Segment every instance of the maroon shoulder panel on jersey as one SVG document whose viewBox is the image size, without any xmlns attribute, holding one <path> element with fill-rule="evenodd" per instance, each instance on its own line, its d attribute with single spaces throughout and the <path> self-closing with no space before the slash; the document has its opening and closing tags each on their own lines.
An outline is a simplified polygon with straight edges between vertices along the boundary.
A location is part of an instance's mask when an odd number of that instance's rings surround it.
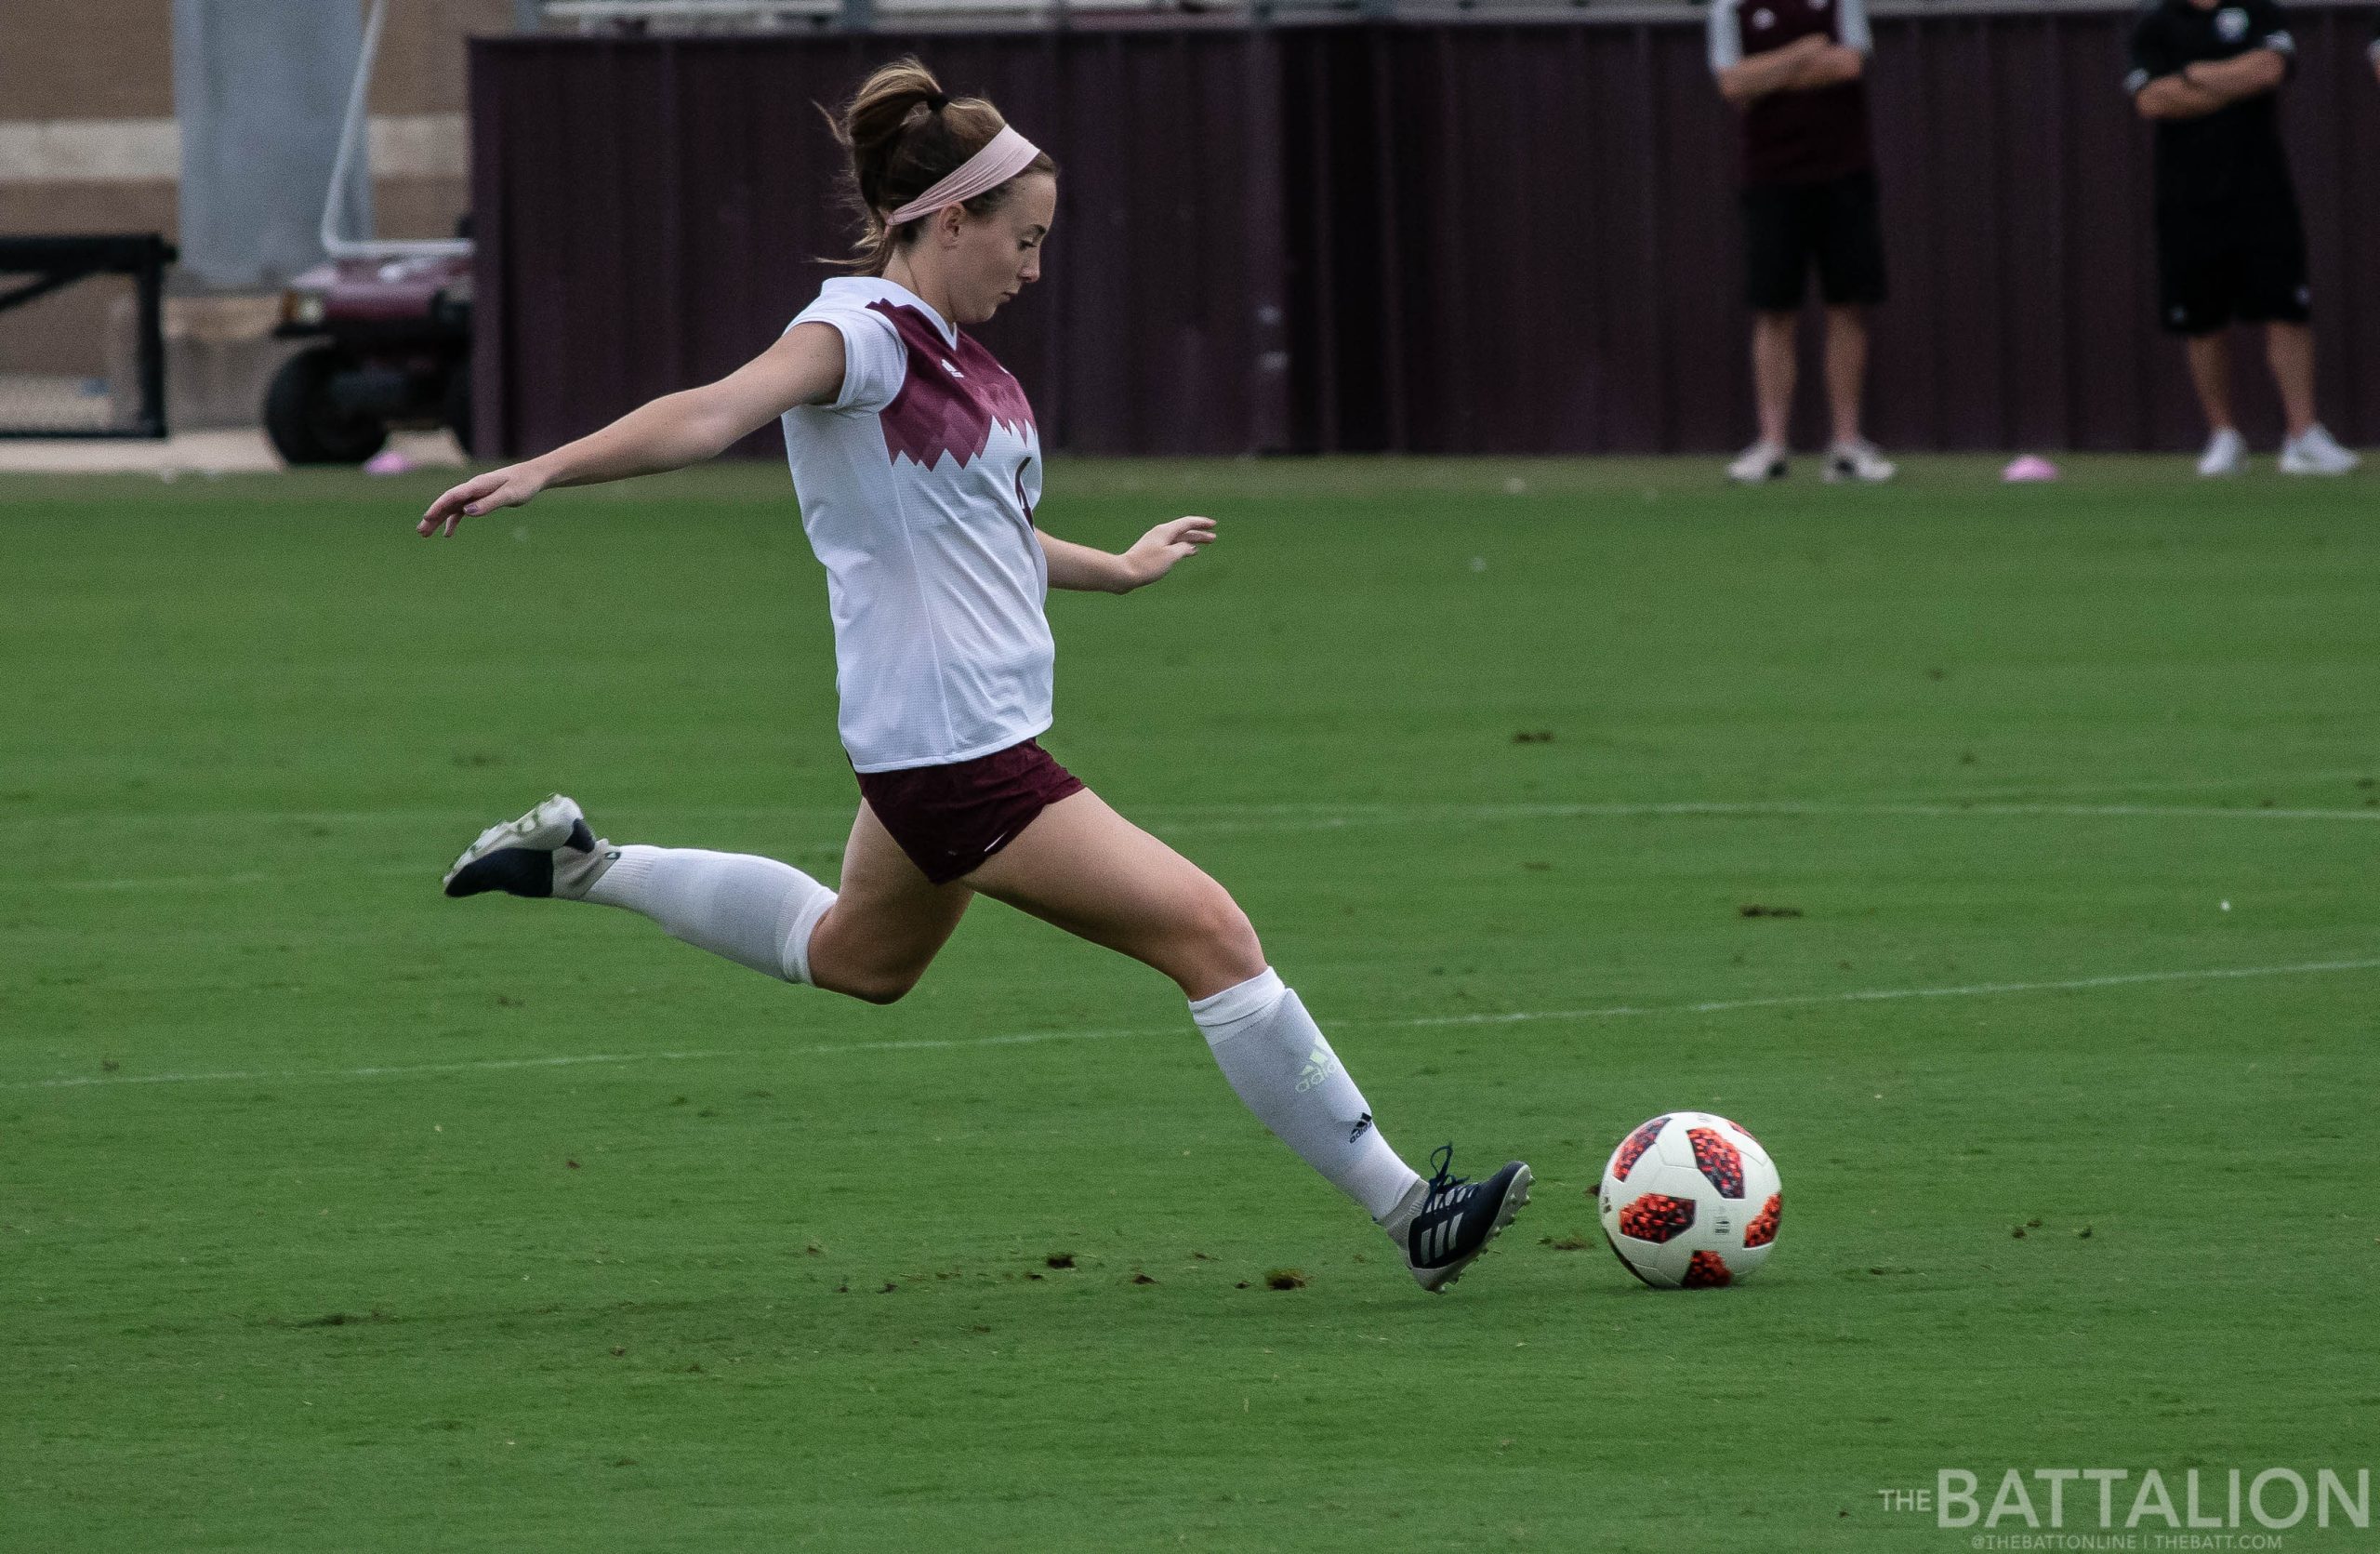
<svg viewBox="0 0 2380 1554">
<path fill-rule="evenodd" d="M 929 470 L 947 452 L 962 468 L 985 451 L 995 421 L 1007 426 L 1021 436 L 1035 424 L 1032 410 L 1020 383 L 981 345 L 961 332 L 955 346 L 945 342 L 938 328 L 914 308 L 882 299 L 867 304 L 892 323 L 908 351 L 908 368 L 901 392 L 879 414 L 888 457 L 896 460 L 904 454 Z"/>
</svg>

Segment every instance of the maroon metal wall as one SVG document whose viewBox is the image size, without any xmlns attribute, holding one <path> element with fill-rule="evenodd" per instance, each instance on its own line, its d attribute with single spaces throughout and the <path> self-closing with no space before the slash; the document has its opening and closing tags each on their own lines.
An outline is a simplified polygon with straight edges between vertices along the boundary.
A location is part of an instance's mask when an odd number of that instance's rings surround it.
<svg viewBox="0 0 2380 1554">
<path fill-rule="evenodd" d="M 839 101 L 872 64 L 914 47 L 957 89 L 985 91 L 1062 163 L 1061 212 L 1042 281 L 982 333 L 1029 388 L 1050 446 L 1108 453 L 1366 449 L 1466 452 L 1722 450 L 1750 431 L 1730 113 L 1711 90 L 1699 20 L 1184 29 L 965 36 L 691 39 L 504 38 L 472 46 L 474 182 L 481 247 L 478 384 L 485 445 L 525 453 L 583 432 L 650 396 L 721 374 L 764 347 L 830 272 L 813 260 L 847 241 L 828 194 L 837 152 L 812 103 Z M 2154 326 L 2145 129 L 2119 89 L 2128 13 L 1904 16 L 1877 21 L 1872 84 L 1894 298 L 1874 319 L 1874 434 L 1893 448 L 2183 448 L 2202 436 L 2175 347 Z M 2367 11 L 2307 7 L 2292 11 L 2302 54 L 2285 112 L 2311 246 L 2325 418 L 2349 441 L 2380 441 L 2380 97 L 2363 56 Z M 2244 337 L 2242 410 L 2261 433 L 2278 418 Z M 1803 396 L 1815 436 L 1815 372 Z"/>
</svg>

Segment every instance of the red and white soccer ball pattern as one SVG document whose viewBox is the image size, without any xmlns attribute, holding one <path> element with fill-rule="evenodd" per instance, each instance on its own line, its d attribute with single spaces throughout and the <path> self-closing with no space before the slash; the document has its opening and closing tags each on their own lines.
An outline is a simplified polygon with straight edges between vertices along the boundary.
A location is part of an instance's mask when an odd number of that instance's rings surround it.
<svg viewBox="0 0 2380 1554">
<path fill-rule="evenodd" d="M 1767 1154 L 1749 1132 L 1724 1117 L 1699 1111 L 1679 1111 L 1655 1117 L 1630 1133 L 1614 1151 L 1604 1171 L 1598 1194 L 1602 1229 L 1620 1260 L 1646 1282 L 1659 1288 L 1707 1288 L 1741 1281 L 1758 1268 L 1773 1250 L 1781 1211 L 1780 1177 Z"/>
</svg>

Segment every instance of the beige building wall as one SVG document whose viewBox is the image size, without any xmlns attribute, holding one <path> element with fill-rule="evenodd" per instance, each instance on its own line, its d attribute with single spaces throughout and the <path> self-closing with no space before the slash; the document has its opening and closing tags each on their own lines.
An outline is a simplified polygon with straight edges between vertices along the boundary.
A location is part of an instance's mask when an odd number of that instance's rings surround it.
<svg viewBox="0 0 2380 1554">
<path fill-rule="evenodd" d="M 0 233 L 158 230 L 174 236 L 179 146 L 174 125 L 171 0 L 74 0 L 74 4 L 11 7 L 6 46 L 0 48 Z M 383 236 L 448 236 L 468 203 L 465 40 L 473 35 L 509 32 L 515 10 L 509 0 L 391 0 L 371 99 L 377 162 L 391 164 L 375 181 Z"/>
<path fill-rule="evenodd" d="M 65 4 L 11 4 L 0 53 L 0 236 L 155 231 L 175 241 L 178 226 L 179 139 L 174 107 L 172 0 L 74 0 Z M 512 0 L 390 0 L 371 93 L 376 223 L 381 237 L 450 237 L 469 203 L 466 39 L 512 31 Z M 0 318 L 0 373 L 93 374 L 100 367 L 92 341 L 122 329 L 126 287 L 97 281 L 73 286 Z M 168 336 L 221 335 L 223 306 L 178 300 L 168 309 Z"/>
</svg>

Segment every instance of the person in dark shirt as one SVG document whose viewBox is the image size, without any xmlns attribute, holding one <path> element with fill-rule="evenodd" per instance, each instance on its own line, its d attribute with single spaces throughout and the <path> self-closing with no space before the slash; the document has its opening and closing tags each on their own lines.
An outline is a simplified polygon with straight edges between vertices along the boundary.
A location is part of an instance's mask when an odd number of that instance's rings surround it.
<svg viewBox="0 0 2380 1554">
<path fill-rule="evenodd" d="M 2280 131 L 2278 93 L 2294 62 L 2294 44 L 2275 0 L 2149 0 L 2133 32 L 2131 70 L 2125 83 L 2142 117 L 2154 121 L 2154 194 L 2161 314 L 2166 329 L 2184 338 L 2192 377 L 2210 428 L 2210 441 L 2197 466 L 2202 475 L 2234 474 L 2244 465 L 2245 446 L 2231 414 L 2228 327 L 2233 321 L 2266 324 L 2268 359 L 2282 401 L 2288 430 L 2279 466 L 2288 473 L 2343 474 L 2360 462 L 2315 419 L 2310 300 L 2302 225 Z"/>
<path fill-rule="evenodd" d="M 1712 0 L 1709 24 L 1711 66 L 1722 96 L 1742 113 L 1741 160 L 1748 302 L 1754 312 L 1752 350 L 1759 439 L 1728 468 L 1731 478 L 1751 484 L 1786 474 L 1787 426 L 1796 377 L 1795 331 L 1813 264 L 1827 310 L 1826 376 L 1833 437 L 1825 470 L 1826 479 L 1886 480 L 1896 471 L 1860 433 L 1867 346 L 1865 309 L 1884 299 L 1886 286 L 1863 73 L 1871 43 L 1863 0 Z"/>
</svg>

